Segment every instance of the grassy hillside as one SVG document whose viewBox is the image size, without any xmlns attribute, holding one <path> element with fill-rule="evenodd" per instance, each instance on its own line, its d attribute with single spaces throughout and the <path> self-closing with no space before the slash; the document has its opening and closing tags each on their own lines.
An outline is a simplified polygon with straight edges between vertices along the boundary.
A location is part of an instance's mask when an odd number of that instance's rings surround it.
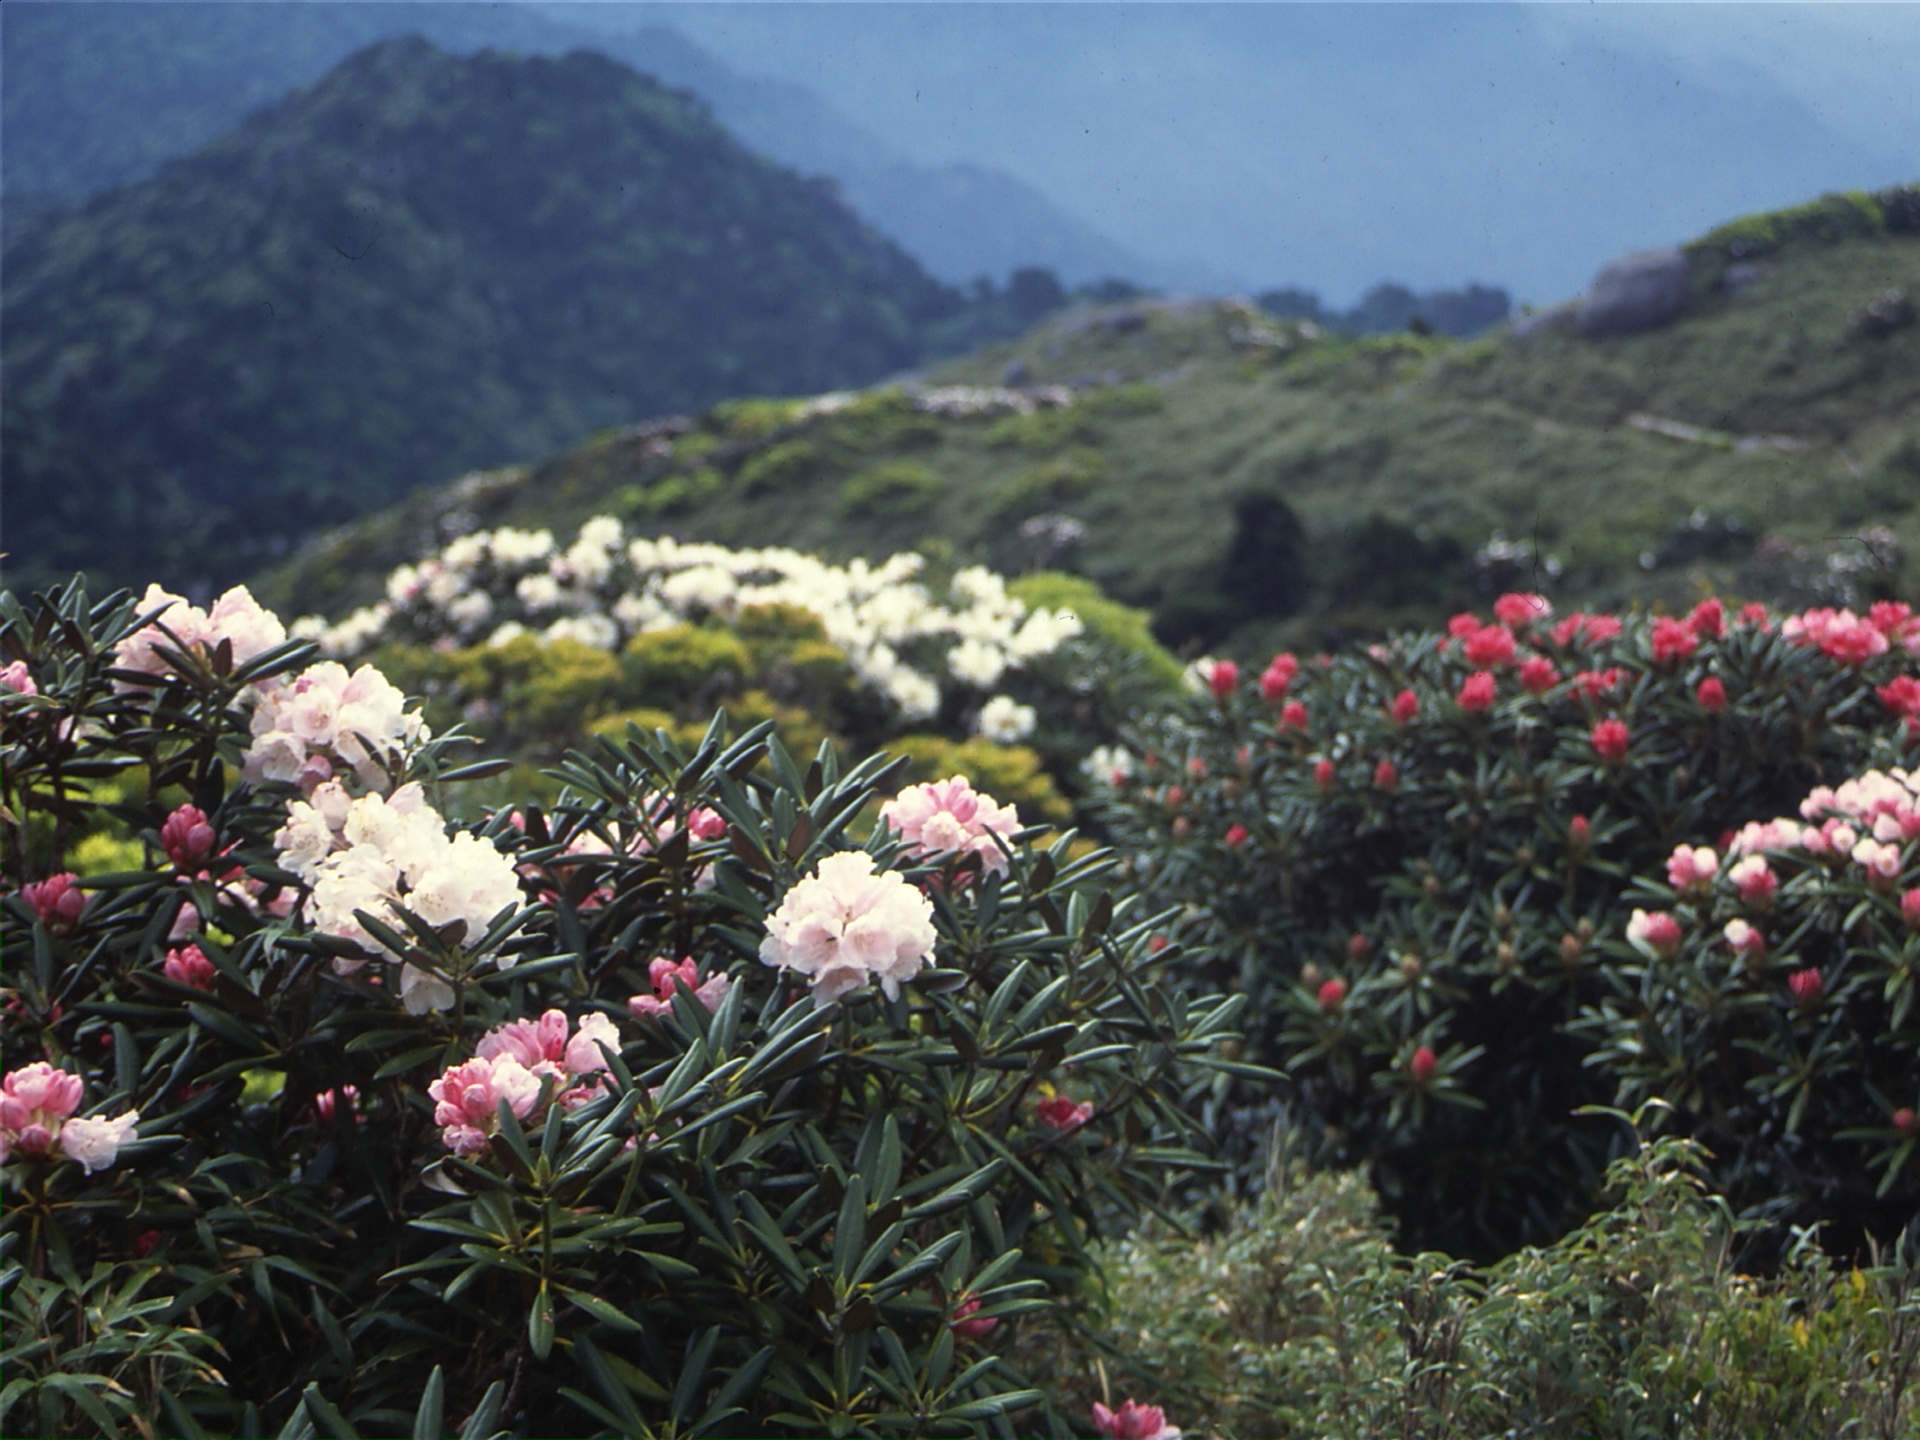
<svg viewBox="0 0 1920 1440">
<path fill-rule="evenodd" d="M 291 609 L 338 609 L 373 592 L 385 567 L 472 524 L 570 525 L 602 510 L 679 536 L 873 555 L 916 544 L 936 557 L 1076 567 L 1125 600 L 1152 607 L 1174 644 L 1304 642 L 1440 613 L 1492 589 L 1537 585 L 1565 605 L 1690 598 L 1700 587 L 1794 601 L 1856 602 L 1904 583 L 1898 554 L 1920 542 L 1920 332 L 1891 291 L 1920 296 L 1920 188 L 1744 219 L 1693 243 L 1693 291 L 1679 320 L 1653 333 L 1594 341 L 1555 323 L 1466 343 L 1410 335 L 1354 341 L 1271 319 L 1241 303 L 1160 301 L 1076 310 L 929 376 L 929 385 L 1028 387 L 1017 395 L 884 389 L 823 403 L 732 403 L 690 421 L 606 435 L 535 467 L 472 478 L 340 532 L 270 579 L 275 601 Z"/>
<path fill-rule="evenodd" d="M 751 393 L 789 393 L 873 380 L 923 355 L 936 322 L 965 320 L 966 302 L 869 229 L 830 190 L 747 153 L 694 102 L 598 55 L 450 57 L 417 38 L 383 42 L 150 179 L 13 229 L 6 244 L 4 465 L 9 583 L 30 584 L 82 564 L 112 580 L 216 584 L 252 570 L 311 533 L 464 468 L 546 455 L 602 426 Z"/>
</svg>

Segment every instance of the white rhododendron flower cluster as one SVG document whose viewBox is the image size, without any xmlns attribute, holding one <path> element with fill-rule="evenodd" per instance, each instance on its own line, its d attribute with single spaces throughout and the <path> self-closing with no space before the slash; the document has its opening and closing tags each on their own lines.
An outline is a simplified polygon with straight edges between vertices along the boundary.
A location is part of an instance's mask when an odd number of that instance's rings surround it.
<svg viewBox="0 0 1920 1440">
<path fill-rule="evenodd" d="M 1115 787 L 1122 786 L 1135 775 L 1138 763 L 1130 751 L 1120 746 L 1104 745 L 1095 748 L 1082 763 L 1081 770 L 1092 780 Z"/>
<path fill-rule="evenodd" d="M 114 668 L 160 678 L 173 672 L 173 664 L 160 653 L 160 648 L 193 653 L 206 663 L 213 660 L 223 642 L 230 646 L 233 666 L 237 668 L 286 642 L 288 636 L 278 617 L 259 605 L 244 585 L 228 590 L 206 611 L 151 583 L 141 601 L 140 612 L 158 611 L 151 623 L 121 641 L 115 650 Z M 116 687 L 123 691 L 138 688 L 138 681 L 119 680 Z"/>
<path fill-rule="evenodd" d="M 974 791 L 966 778 L 955 776 L 942 781 L 911 786 L 881 806 L 880 819 L 899 833 L 908 854 L 975 853 L 986 871 L 1003 875 L 1008 872 L 1007 850 L 1021 825 L 1015 805 L 1001 805 L 990 796 Z"/>
<path fill-rule="evenodd" d="M 828 1005 L 877 978 L 887 998 L 898 998 L 901 984 L 916 975 L 932 956 L 936 940 L 930 900 L 897 872 L 875 871 L 872 856 L 855 850 L 823 858 L 813 875 L 793 886 L 769 920 L 760 951 L 761 962 L 808 977 L 816 1006 Z"/>
<path fill-rule="evenodd" d="M 444 819 L 426 802 L 418 784 L 404 785 L 389 798 L 374 793 L 354 800 L 336 780 L 317 786 L 310 800 L 290 803 L 288 823 L 273 838 L 282 865 L 312 887 L 306 913 L 317 931 L 353 942 L 373 956 L 389 952 L 356 918 L 356 909 L 383 919 L 402 906 L 435 927 L 463 921 L 471 939 L 522 900 L 514 863 L 486 840 L 464 832 L 448 837 Z M 449 984 L 427 970 L 408 961 L 401 972 L 401 996 L 411 1014 L 448 1007 L 455 997 Z M 353 974 L 366 962 L 342 958 L 334 962 L 341 974 Z M 502 967 L 513 962 L 504 955 L 495 959 Z"/>
<path fill-rule="evenodd" d="M 877 566 L 858 559 L 839 567 L 786 548 L 732 550 L 715 544 L 677 542 L 669 537 L 627 539 L 619 520 L 601 516 L 586 523 L 570 546 L 562 551 L 549 531 L 496 530 L 462 537 L 416 565 L 402 566 L 388 578 L 387 599 L 333 626 L 313 616 L 295 623 L 294 635 L 317 640 L 327 655 L 347 659 L 388 638 L 502 644 L 529 634 L 546 643 L 568 640 L 614 650 L 635 635 L 712 617 L 727 618 L 750 606 L 794 606 L 819 617 L 827 639 L 844 653 L 855 676 L 910 721 L 925 720 L 940 711 L 942 673 L 967 686 L 990 690 L 1009 671 L 1055 651 L 1082 633 L 1081 621 L 1069 611 L 1033 610 L 1008 593 L 1003 578 L 979 566 L 956 573 L 943 601 L 916 580 L 924 562 L 918 555 L 898 554 Z"/>
<path fill-rule="evenodd" d="M 1034 707 L 1022 704 L 1005 695 L 996 695 L 982 706 L 976 721 L 976 732 L 983 737 L 1000 744 L 1014 744 L 1028 737 L 1034 730 L 1036 723 L 1036 712 Z"/>
<path fill-rule="evenodd" d="M 244 776 L 255 785 L 264 780 L 298 783 L 306 790 L 333 777 L 337 761 L 350 768 L 363 785 L 371 789 L 387 789 L 389 774 L 402 768 L 409 752 L 429 736 L 418 712 L 405 711 L 405 696 L 373 665 L 363 665 L 350 674 L 340 663 L 328 661 L 312 666 L 292 680 L 263 689 L 252 713 L 253 740 L 244 758 Z"/>
</svg>

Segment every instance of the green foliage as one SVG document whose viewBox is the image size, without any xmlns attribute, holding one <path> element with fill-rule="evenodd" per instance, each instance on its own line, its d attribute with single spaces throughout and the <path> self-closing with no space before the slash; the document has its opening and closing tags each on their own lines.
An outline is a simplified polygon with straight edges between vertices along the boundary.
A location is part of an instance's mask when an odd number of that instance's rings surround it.
<svg viewBox="0 0 1920 1440">
<path fill-rule="evenodd" d="M 876 465 L 849 478 L 841 487 L 840 502 L 843 512 L 851 516 L 873 513 L 889 515 L 911 515 L 923 512 L 943 493 L 946 484 L 919 461 L 901 460 Z"/>
<path fill-rule="evenodd" d="M 1001 485 L 992 498 L 994 512 L 1004 517 L 1018 517 L 1065 505 L 1086 495 L 1098 485 L 1106 469 L 1106 461 L 1100 451 L 1080 445 Z"/>
<path fill-rule="evenodd" d="M 625 648 L 619 666 L 630 692 L 643 698 L 666 692 L 675 700 L 698 693 L 730 691 L 755 670 L 755 657 L 743 639 L 720 626 L 681 624 L 635 635 Z"/>
<path fill-rule="evenodd" d="M 1624 1156 L 1608 1173 L 1608 1208 L 1556 1243 L 1476 1271 L 1443 1255 L 1399 1255 L 1360 1177 L 1278 1165 L 1261 1199 L 1235 1211 L 1220 1232 L 1196 1239 L 1154 1227 L 1102 1252 L 1107 1289 L 1082 1315 L 1082 1329 L 1034 1339 L 1035 1368 L 1050 1367 L 1085 1407 L 1102 1391 L 1152 1395 L 1186 1431 L 1268 1440 L 1520 1434 L 1581 1440 L 1740 1436 L 1912 1436 L 1920 1419 L 1920 1277 L 1907 1254 L 1838 1274 L 1806 1235 L 1773 1280 L 1754 1280 L 1735 1269 L 1742 1229 L 1692 1175 L 1698 1151 L 1664 1140 Z"/>
<path fill-rule="evenodd" d="M 524 892 L 481 936 L 395 906 L 360 916 L 385 958 L 311 927 L 312 898 L 273 843 L 295 789 L 230 783 L 250 734 L 243 690 L 312 658 L 292 644 L 236 670 L 222 654 L 183 653 L 173 676 L 119 690 L 108 672 L 115 647 L 142 619 L 125 596 L 93 606 L 76 586 L 34 611 L 0 595 L 0 648 L 24 663 L 39 692 L 0 700 L 0 788 L 9 892 L 28 882 L 12 829 L 49 811 L 62 822 L 47 869 L 105 816 L 82 784 L 137 768 L 147 787 L 110 817 L 139 828 L 154 858 L 140 871 L 92 880 L 79 916 L 52 920 L 9 893 L 0 1069 L 45 1057 L 83 1082 L 85 1110 L 138 1110 L 139 1134 L 96 1176 L 65 1160 L 10 1155 L 0 1245 L 6 1312 L 0 1418 L 10 1434 L 418 1434 L 821 1435 L 1002 1434 L 1041 1393 L 1002 1353 L 1017 1317 L 1044 1310 L 1088 1275 L 1092 1252 L 1203 1163 L 1191 1099 L 1225 1069 L 1237 1000 L 1180 1001 L 1159 987 L 1154 917 L 1114 889 L 1116 857 L 1015 840 L 1003 874 L 954 855 L 908 855 L 876 834 L 860 863 L 931 914 L 934 962 L 886 996 L 870 985 L 816 1007 L 799 976 L 759 962 L 768 916 L 799 884 L 854 848 L 847 829 L 904 767 L 880 756 L 845 772 L 828 746 L 804 769 L 760 727 L 732 741 L 720 719 L 691 747 L 629 735 L 562 757 L 557 802 L 484 817 L 467 834 L 510 856 Z M 503 1024 L 548 1012 L 565 1025 L 618 1022 L 580 1094 L 496 1107 L 478 1147 L 449 1154 L 427 1086 Z M 200 805 L 231 878 L 177 875 L 156 840 L 179 793 Z M 648 1019 L 625 1002 L 651 989 L 647 956 L 687 956 L 725 995 L 679 994 Z M 403 1008 L 396 954 L 455 981 L 444 1008 Z M 161 959 L 183 931 L 214 967 L 205 989 L 173 979 Z M 444 739 L 419 750 L 416 774 L 436 796 L 455 779 Z M 956 1334 L 955 1309 L 970 1298 L 996 1334 Z M 1045 1096 L 1087 1104 L 1073 1125 L 1048 1121 Z"/>
<path fill-rule="evenodd" d="M 751 455 L 741 466 L 736 476 L 737 481 L 748 495 L 795 488 L 807 481 L 818 469 L 820 457 L 816 446 L 808 440 L 798 438 L 781 441 Z"/>
</svg>

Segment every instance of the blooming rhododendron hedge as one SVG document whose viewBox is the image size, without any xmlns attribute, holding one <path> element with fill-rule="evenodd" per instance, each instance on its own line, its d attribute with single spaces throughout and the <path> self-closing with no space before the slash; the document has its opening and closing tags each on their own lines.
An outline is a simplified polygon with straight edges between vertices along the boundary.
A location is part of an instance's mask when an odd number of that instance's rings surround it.
<svg viewBox="0 0 1920 1440">
<path fill-rule="evenodd" d="M 1171 935 L 1207 959 L 1187 975 L 1197 994 L 1237 988 L 1252 1000 L 1254 1058 L 1291 1074 L 1287 1110 L 1325 1162 L 1368 1162 L 1410 1243 L 1492 1254 L 1551 1238 L 1587 1212 L 1619 1129 L 1577 1108 L 1657 1095 L 1680 1107 L 1672 1121 L 1712 1135 L 1713 1175 L 1739 1203 L 1783 1219 L 1829 1221 L 1834 1244 L 1895 1233 L 1920 1197 L 1920 1170 L 1895 1118 L 1920 1102 L 1906 975 L 1914 947 L 1898 895 L 1918 882 L 1910 828 L 1852 818 L 1852 838 L 1772 860 L 1791 923 L 1739 888 L 1785 838 L 1732 841 L 1746 823 L 1796 815 L 1815 787 L 1900 763 L 1920 713 L 1915 621 L 1904 605 L 1786 617 L 1705 601 L 1687 617 L 1556 616 L 1539 596 L 1510 595 L 1488 615 L 1460 615 L 1445 634 L 1409 634 L 1328 657 L 1279 656 L 1260 673 L 1226 661 L 1197 664 L 1185 708 L 1139 726 L 1132 749 L 1100 752 L 1089 763 L 1105 793 L 1104 814 L 1150 898 L 1186 907 Z M 1233 1118 L 1251 1153 L 1278 1110 L 1271 1094 L 1249 1088 Z M 1649 950 L 1646 924 L 1675 931 Z"/>
<path fill-rule="evenodd" d="M 0 819 L 6 851 L 0 1057 L 5 1335 L 0 1424 L 8 1434 L 983 1434 L 1046 1393 L 1004 1355 L 1015 1317 L 1045 1307 L 1087 1271 L 1090 1242 L 1121 1227 L 1197 1163 L 1194 1092 L 1249 1067 L 1229 1058 L 1238 997 L 1174 998 L 1155 978 L 1175 957 L 1151 943 L 1165 922 L 1113 890 L 1114 858 L 1038 847 L 1016 810 L 956 779 L 899 792 L 899 765 L 879 755 L 843 772 L 830 746 L 802 767 L 760 726 L 730 741 L 721 719 L 692 747 L 607 739 L 561 760 L 559 798 L 453 825 L 460 736 L 435 735 L 378 670 L 324 661 L 236 590 L 204 613 L 166 594 L 92 602 L 77 584 L 28 603 L 0 594 Z M 120 829 L 137 864 L 113 874 L 76 875 L 69 854 L 103 826 Z M 849 823 L 878 800 L 891 818 L 856 846 Z"/>
<path fill-rule="evenodd" d="M 809 753 L 825 737 L 858 757 L 903 736 L 922 734 L 1038 751 L 1055 779 L 1075 791 L 1081 758 L 1144 702 L 1162 698 L 1174 665 L 1149 638 L 1142 619 L 1070 576 L 1037 575 L 1013 582 L 976 565 L 934 581 L 917 553 L 837 566 L 785 548 L 745 549 L 627 536 L 617 519 L 589 520 L 563 548 L 547 530 L 496 529 L 467 534 L 388 576 L 386 598 L 334 624 L 309 616 L 291 627 L 336 660 L 374 659 L 402 684 L 427 696 L 438 722 L 461 721 L 494 752 L 545 763 L 592 728 L 617 734 L 628 721 L 677 732 L 691 745 L 718 706 L 740 727 L 773 718 L 788 748 Z M 1043 803 L 1054 798 L 1043 780 L 1029 797 Z"/>
</svg>

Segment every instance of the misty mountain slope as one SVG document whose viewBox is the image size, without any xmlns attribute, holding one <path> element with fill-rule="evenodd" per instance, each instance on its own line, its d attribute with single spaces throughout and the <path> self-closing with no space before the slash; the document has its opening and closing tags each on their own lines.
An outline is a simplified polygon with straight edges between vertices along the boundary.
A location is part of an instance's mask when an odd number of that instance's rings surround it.
<svg viewBox="0 0 1920 1440">
<path fill-rule="evenodd" d="M 601 56 L 454 58 L 415 38 L 383 42 L 153 178 L 19 228 L 6 246 L 3 458 L 9 582 L 26 584 L 83 564 L 116 579 L 221 582 L 310 533 L 462 468 L 537 457 L 603 427 L 747 393 L 800 393 L 877 379 L 922 355 L 926 327 L 961 310 L 962 300 L 862 223 L 831 191 L 748 153 L 693 102 Z"/>
<path fill-rule="evenodd" d="M 1127 602 L 1153 607 L 1164 638 L 1188 646 L 1310 645 L 1395 624 L 1432 621 L 1512 586 L 1544 589 L 1562 609 L 1658 600 L 1688 606 L 1702 589 L 1794 603 L 1858 604 L 1912 584 L 1920 514 L 1920 186 L 1741 220 L 1692 243 L 1693 287 L 1679 318 L 1660 330 L 1592 341 L 1556 324 L 1465 343 L 1406 335 L 1345 340 L 1226 301 L 1155 301 L 1071 311 L 928 377 L 963 392 L 877 390 L 829 405 L 766 402 L 721 408 L 645 444 L 608 438 L 476 486 L 430 492 L 330 537 L 262 583 L 286 609 L 340 612 L 378 596 L 384 572 L 474 525 L 550 526 L 563 538 L 589 514 L 616 513 L 636 530 L 739 544 L 789 544 L 841 558 L 919 547 L 938 562 L 1078 568 Z"/>
<path fill-rule="evenodd" d="M 415 32 L 458 54 L 487 48 L 545 55 L 592 49 L 705 100 L 718 120 L 750 149 L 803 172 L 833 176 L 867 219 L 943 279 L 958 283 L 1032 264 L 1054 268 L 1069 284 L 1115 275 L 1158 282 L 1160 271 L 1010 176 L 977 165 L 913 165 L 803 86 L 740 74 L 672 29 L 654 25 L 624 34 L 581 29 L 537 7 L 409 4 L 189 4 L 87 5 L 40 3 L 12 6 L 0 36 L 6 73 L 0 178 L 8 193 L 75 197 L 145 178 L 164 162 L 216 137 L 298 85 L 308 84 L 349 54 L 380 39 Z"/>
</svg>

